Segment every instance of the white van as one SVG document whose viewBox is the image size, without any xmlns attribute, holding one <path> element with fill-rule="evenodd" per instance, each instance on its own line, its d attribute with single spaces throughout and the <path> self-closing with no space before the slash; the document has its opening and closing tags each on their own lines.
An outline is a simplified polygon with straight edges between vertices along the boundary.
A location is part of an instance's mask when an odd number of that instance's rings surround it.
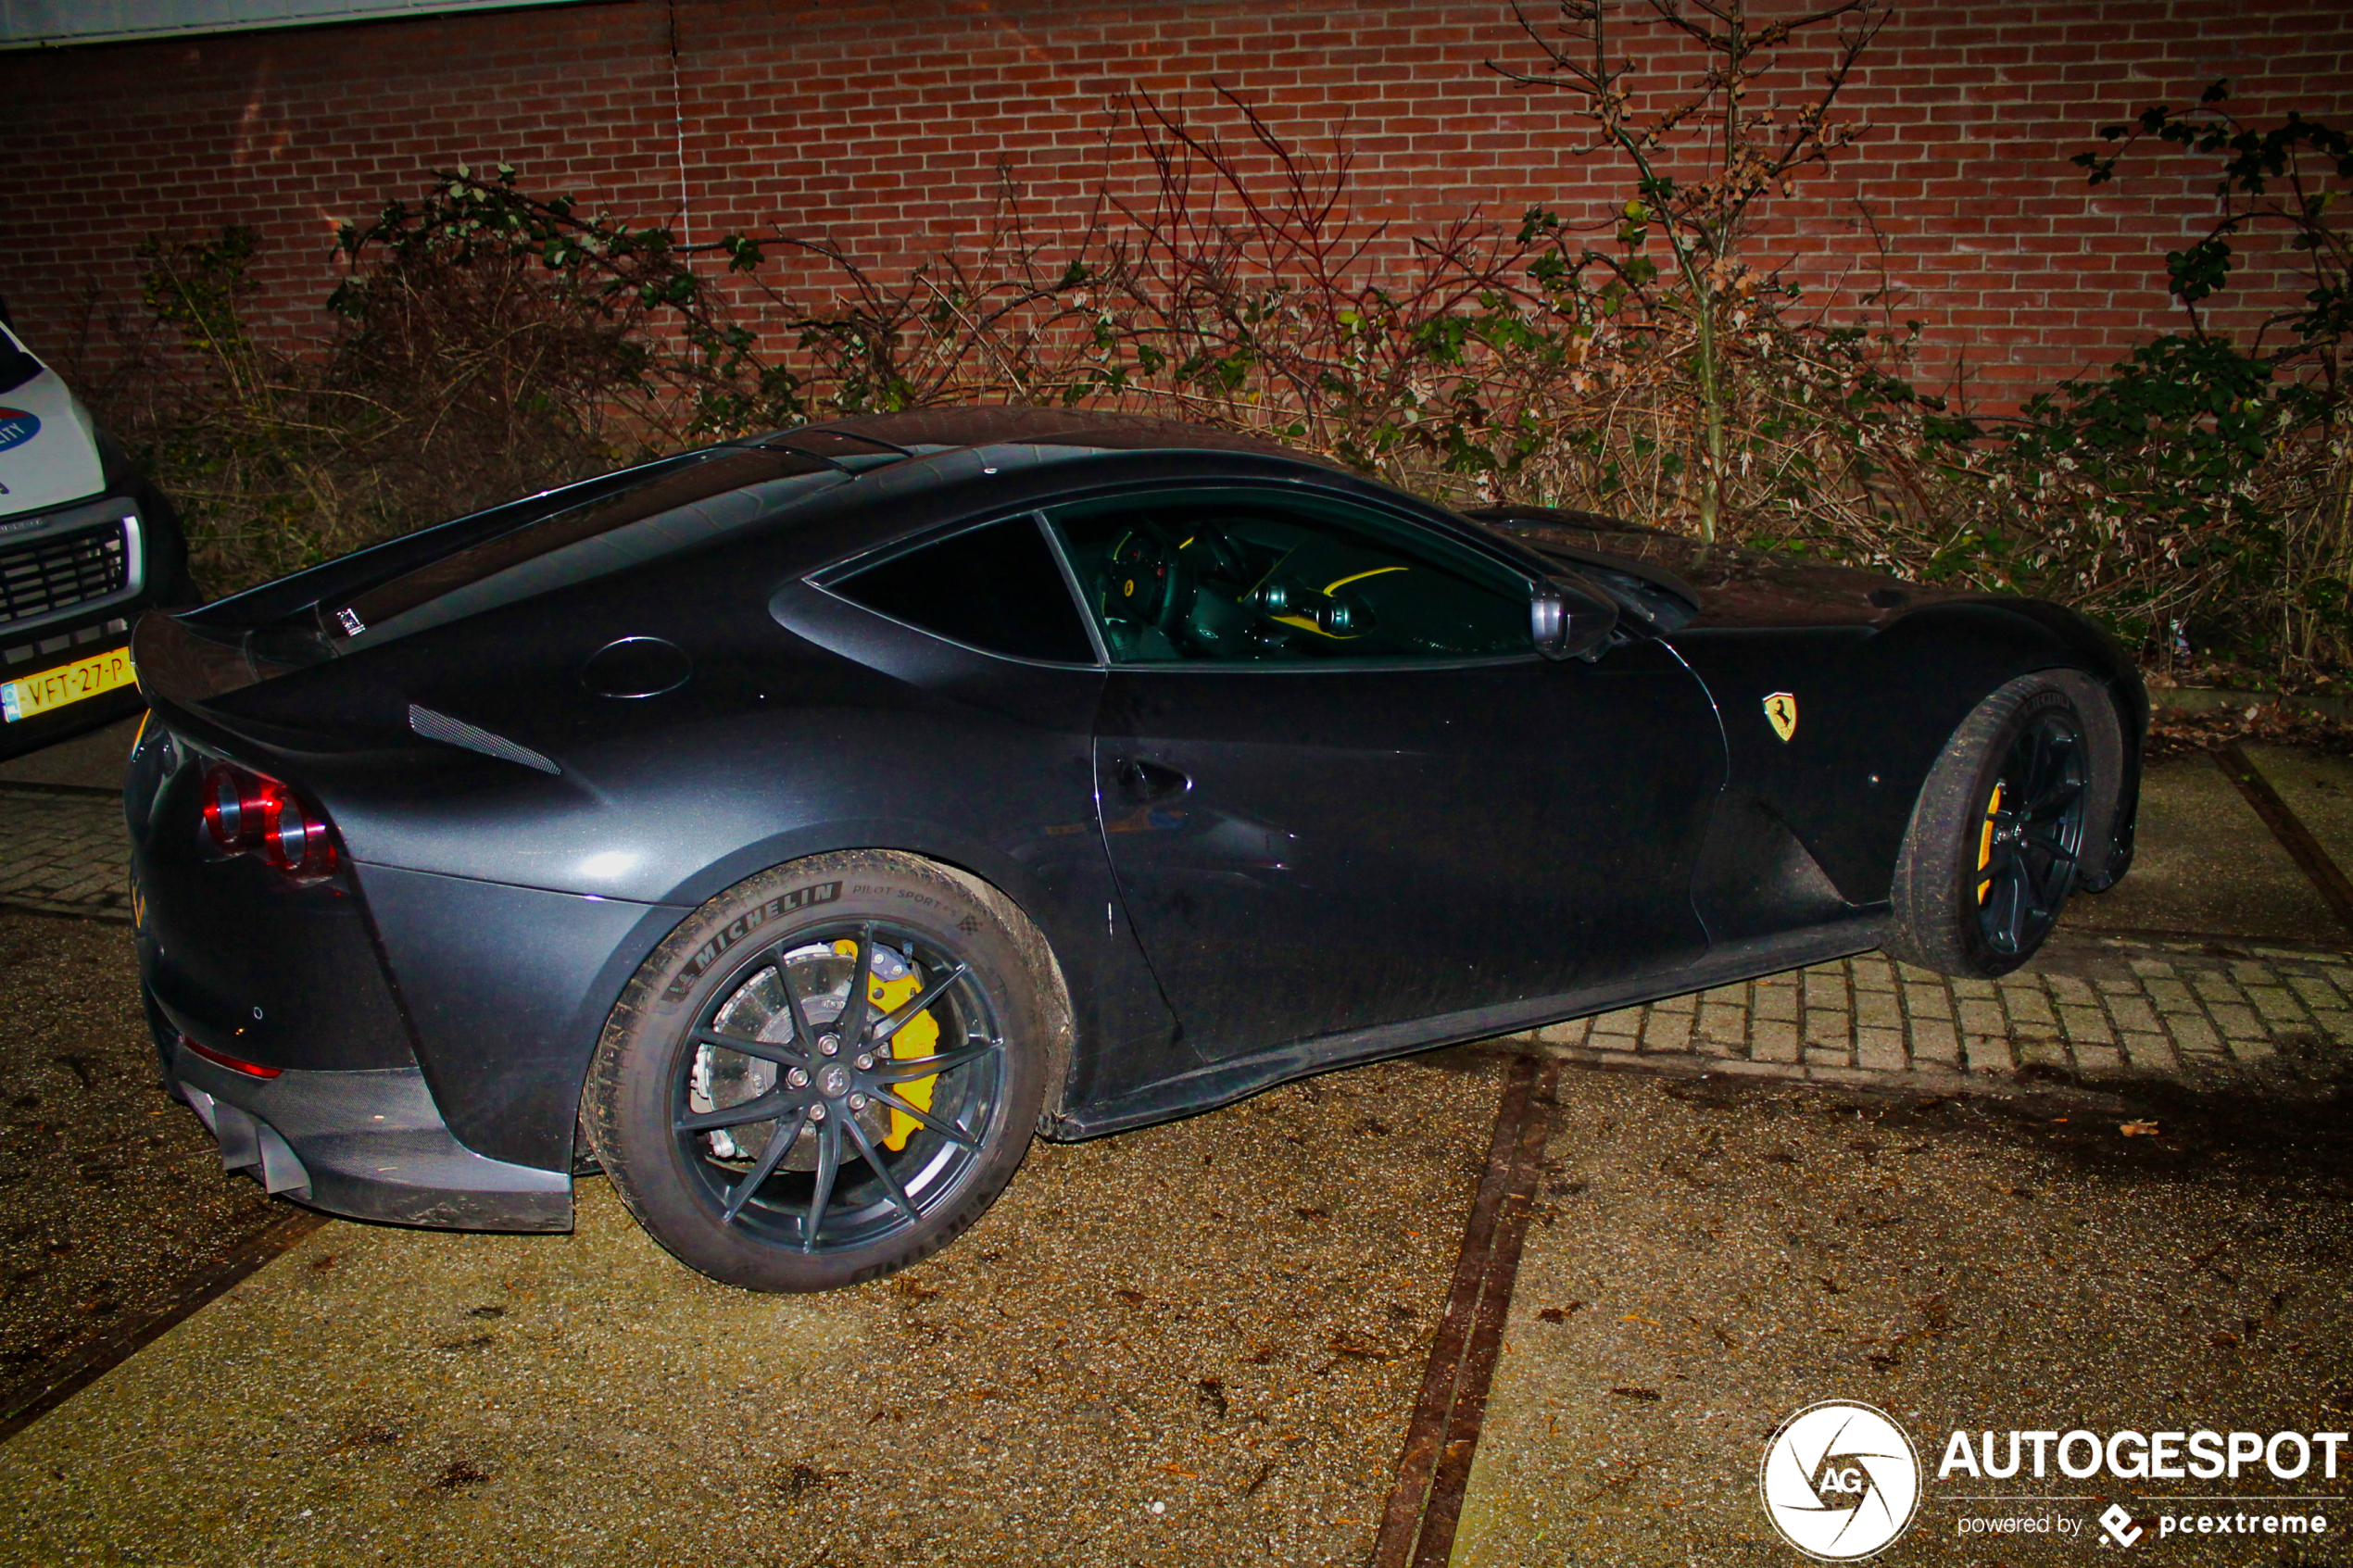
<svg viewBox="0 0 2353 1568">
<path fill-rule="evenodd" d="M 0 310 L 0 759 L 14 757 L 140 709 L 128 653 L 131 627 L 145 608 L 196 603 L 179 519 L 170 502 L 132 467 L 63 381 L 26 347 Z"/>
</svg>

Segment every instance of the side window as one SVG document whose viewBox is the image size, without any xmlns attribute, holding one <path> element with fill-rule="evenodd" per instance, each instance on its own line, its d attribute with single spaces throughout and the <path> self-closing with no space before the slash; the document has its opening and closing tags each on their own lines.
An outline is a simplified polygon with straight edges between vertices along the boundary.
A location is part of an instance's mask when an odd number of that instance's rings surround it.
<svg viewBox="0 0 2353 1568">
<path fill-rule="evenodd" d="M 900 555 L 831 585 L 834 593 L 900 621 L 972 646 L 1015 657 L 1052 662 L 1091 664 L 1097 659 L 1055 558 L 1033 517 L 1026 516 L 975 529 Z"/>
<path fill-rule="evenodd" d="M 1240 490 L 1202 489 L 1076 505 L 1050 514 L 1114 659 L 1122 662 L 1218 661 L 1252 663 L 1479 659 L 1531 654 L 1528 585 L 1509 570 L 1428 531 L 1342 501 Z"/>
</svg>

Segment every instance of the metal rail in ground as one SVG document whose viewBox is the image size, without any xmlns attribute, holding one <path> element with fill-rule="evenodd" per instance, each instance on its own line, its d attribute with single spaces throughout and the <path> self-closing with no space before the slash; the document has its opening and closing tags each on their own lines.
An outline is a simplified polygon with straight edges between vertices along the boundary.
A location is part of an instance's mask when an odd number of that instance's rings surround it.
<svg viewBox="0 0 2353 1568">
<path fill-rule="evenodd" d="M 1484 1174 L 1466 1230 L 1448 1303 L 1431 1351 L 1371 1558 L 1372 1568 L 1440 1568 L 1451 1555 L 1508 1312 L 1554 1105 L 1560 1063 L 1516 1055 L 1510 1062 Z"/>
<path fill-rule="evenodd" d="M 296 1244 L 325 1223 L 325 1215 L 290 1207 L 206 1270 L 191 1278 L 170 1303 L 120 1325 L 113 1333 L 85 1343 L 61 1362 L 42 1368 L 36 1374 L 13 1386 L 0 1386 L 0 1442 L 6 1442 Z"/>
<path fill-rule="evenodd" d="M 2212 753 L 2216 761 L 2349 934 L 2353 934 L 2353 884 L 2322 845 L 2243 751 L 2234 740 Z"/>
</svg>

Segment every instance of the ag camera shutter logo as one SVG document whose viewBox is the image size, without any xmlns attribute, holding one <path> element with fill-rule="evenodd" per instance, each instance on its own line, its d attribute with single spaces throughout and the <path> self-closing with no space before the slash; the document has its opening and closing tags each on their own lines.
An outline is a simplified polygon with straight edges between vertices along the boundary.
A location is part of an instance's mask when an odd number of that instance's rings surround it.
<svg viewBox="0 0 2353 1568">
<path fill-rule="evenodd" d="M 1910 1523 L 1919 1500 L 1921 1466 L 1909 1439 L 1886 1413 L 1866 1404 L 1832 1400 L 1806 1407 L 1784 1423 L 1769 1441 L 1761 1469 L 1760 1489 L 1765 1511 L 1782 1537 L 1802 1553 L 1822 1562 L 1853 1562 L 1871 1556 L 1894 1541 Z"/>
</svg>

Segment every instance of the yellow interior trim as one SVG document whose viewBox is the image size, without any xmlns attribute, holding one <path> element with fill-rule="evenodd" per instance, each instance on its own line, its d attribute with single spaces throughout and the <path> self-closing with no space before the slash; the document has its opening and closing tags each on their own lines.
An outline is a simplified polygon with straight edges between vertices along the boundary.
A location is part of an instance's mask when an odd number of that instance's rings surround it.
<svg viewBox="0 0 2353 1568">
<path fill-rule="evenodd" d="M 1327 597 L 1340 587 L 1352 583 L 1384 574 L 1407 571 L 1407 566 L 1392 566 L 1388 568 L 1373 569 L 1338 580 L 1327 586 L 1323 591 Z"/>
<path fill-rule="evenodd" d="M 1340 634 L 1326 631 L 1310 619 L 1302 617 L 1287 615 L 1271 617 L 1276 621 L 1299 628 L 1331 640 L 1355 640 L 1355 634 Z"/>
</svg>

